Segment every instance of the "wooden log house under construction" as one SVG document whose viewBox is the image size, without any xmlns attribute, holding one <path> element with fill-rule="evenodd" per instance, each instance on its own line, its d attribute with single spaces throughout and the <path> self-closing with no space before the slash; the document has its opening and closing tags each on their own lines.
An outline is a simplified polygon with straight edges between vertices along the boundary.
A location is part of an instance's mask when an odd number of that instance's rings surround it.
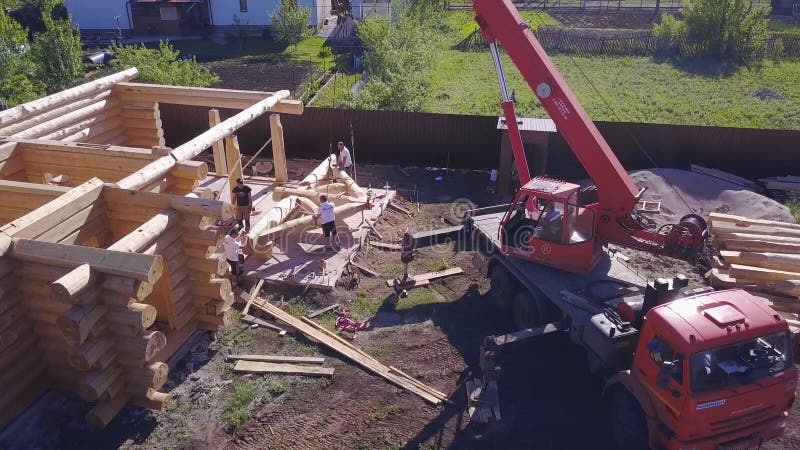
<svg viewBox="0 0 800 450">
<path fill-rule="evenodd" d="M 221 246 L 224 224 L 234 213 L 229 197 L 199 185 L 216 185 L 226 193 L 243 169 L 235 134 L 238 129 L 271 111 L 274 183 L 289 183 L 279 114 L 302 114 L 303 103 L 288 99 L 289 92 L 268 93 L 132 84 L 138 70 L 131 69 L 4 111 L 0 113 L 0 292 L 0 430 L 51 387 L 76 393 L 94 405 L 85 420 L 98 429 L 107 425 L 127 403 L 159 409 L 171 396 L 160 391 L 169 371 L 166 361 L 195 330 L 216 330 L 229 320 L 234 296 Z M 362 189 L 324 161 L 311 183 L 289 185 L 250 233 L 265 260 L 272 257 L 272 235 L 309 222 L 301 216 L 314 204 L 302 190 L 320 189 L 325 179 L 341 188 L 348 213 L 374 209 Z M 211 126 L 207 131 L 174 149 L 166 148 L 158 104 L 167 103 L 242 110 L 223 122 L 215 110 L 210 110 Z M 208 164 L 192 159 L 213 146 L 216 175 L 210 177 Z"/>
</svg>

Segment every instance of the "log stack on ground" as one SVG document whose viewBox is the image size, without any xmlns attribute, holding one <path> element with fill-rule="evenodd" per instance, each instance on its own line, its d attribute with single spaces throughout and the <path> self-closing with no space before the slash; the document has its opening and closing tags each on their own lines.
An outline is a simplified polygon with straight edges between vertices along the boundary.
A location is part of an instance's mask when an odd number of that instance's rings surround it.
<svg viewBox="0 0 800 450">
<path fill-rule="evenodd" d="M 796 301 L 800 298 L 800 224 L 751 219 L 744 217 L 715 213 L 711 213 L 709 223 L 714 238 L 714 243 L 720 251 L 714 262 L 714 266 L 708 275 L 712 286 L 723 288 L 739 287 L 788 297 Z"/>
</svg>

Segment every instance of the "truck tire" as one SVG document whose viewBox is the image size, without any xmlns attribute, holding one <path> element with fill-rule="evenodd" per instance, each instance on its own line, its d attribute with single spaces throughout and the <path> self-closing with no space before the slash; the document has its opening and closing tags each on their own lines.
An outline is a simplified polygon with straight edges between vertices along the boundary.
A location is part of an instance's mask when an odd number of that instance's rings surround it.
<svg viewBox="0 0 800 450">
<path fill-rule="evenodd" d="M 530 328 L 540 324 L 541 320 L 535 299 L 531 293 L 522 291 L 516 294 L 513 298 L 513 317 L 516 328 L 519 330 Z"/>
<path fill-rule="evenodd" d="M 513 298 L 518 289 L 517 285 L 511 274 L 503 266 L 498 264 L 492 268 L 490 276 L 491 289 L 496 299 L 497 306 L 503 311 L 511 311 L 513 303 Z"/>
<path fill-rule="evenodd" d="M 615 447 L 620 450 L 645 450 L 649 448 L 649 442 L 647 424 L 646 418 L 644 412 L 635 397 L 626 389 L 619 387 L 614 390 L 611 400 L 610 426 Z"/>
</svg>

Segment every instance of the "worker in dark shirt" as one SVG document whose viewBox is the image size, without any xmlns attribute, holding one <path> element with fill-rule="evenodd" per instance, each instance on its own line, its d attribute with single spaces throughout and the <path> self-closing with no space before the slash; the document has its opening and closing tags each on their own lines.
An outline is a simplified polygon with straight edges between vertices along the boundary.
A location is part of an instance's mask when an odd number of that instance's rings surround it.
<svg viewBox="0 0 800 450">
<path fill-rule="evenodd" d="M 242 179 L 238 178 L 236 181 L 236 187 L 234 187 L 232 191 L 236 200 L 236 219 L 238 222 L 240 227 L 244 226 L 244 232 L 247 233 L 250 231 L 250 216 L 253 209 L 252 189 L 244 184 Z"/>
</svg>

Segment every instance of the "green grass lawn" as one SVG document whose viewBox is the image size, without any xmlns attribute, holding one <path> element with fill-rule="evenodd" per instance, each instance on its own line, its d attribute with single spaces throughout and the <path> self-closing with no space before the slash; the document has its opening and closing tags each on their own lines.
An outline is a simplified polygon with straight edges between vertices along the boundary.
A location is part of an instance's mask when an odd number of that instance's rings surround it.
<svg viewBox="0 0 800 450">
<path fill-rule="evenodd" d="M 661 61 L 646 57 L 572 57 L 558 53 L 552 57 L 557 67 L 592 118 L 598 120 L 774 128 L 800 129 L 800 84 L 796 82 L 800 67 L 800 61 L 765 61 L 760 68 L 748 68 L 707 60 L 685 61 Z M 500 115 L 500 94 L 495 70 L 488 50 L 472 52 L 462 52 L 451 48 L 476 28 L 470 14 L 463 11 L 447 15 L 451 31 L 440 35 L 435 66 L 431 72 L 431 90 L 423 109 L 429 112 L 488 115 Z M 545 117 L 545 112 L 534 98 L 532 92 L 508 57 L 503 55 L 504 68 L 510 89 L 516 90 L 518 113 L 522 116 Z M 545 13 L 525 12 L 533 27 L 557 22 Z M 759 89 L 768 89 L 784 95 L 783 99 L 760 100 L 751 94 Z"/>
<path fill-rule="evenodd" d="M 284 59 L 289 59 L 297 61 L 309 61 L 319 64 L 324 62 L 331 63 L 331 53 L 324 45 L 326 39 L 318 37 L 311 37 L 302 41 L 296 46 L 287 46 L 278 42 L 257 37 L 250 37 L 241 47 L 235 44 L 219 45 L 209 40 L 183 40 L 171 42 L 184 55 L 196 55 L 198 60 L 202 61 L 223 59 L 240 58 L 250 59 L 255 58 L 273 58 L 277 61 Z M 150 44 L 149 46 L 157 47 L 157 44 Z"/>
<path fill-rule="evenodd" d="M 347 108 L 353 98 L 352 89 L 356 82 L 361 78 L 362 74 L 348 74 L 341 71 L 336 77 L 336 79 L 332 81 L 322 90 L 317 98 L 311 106 L 320 107 L 326 107 L 331 108 L 340 107 Z"/>
</svg>

